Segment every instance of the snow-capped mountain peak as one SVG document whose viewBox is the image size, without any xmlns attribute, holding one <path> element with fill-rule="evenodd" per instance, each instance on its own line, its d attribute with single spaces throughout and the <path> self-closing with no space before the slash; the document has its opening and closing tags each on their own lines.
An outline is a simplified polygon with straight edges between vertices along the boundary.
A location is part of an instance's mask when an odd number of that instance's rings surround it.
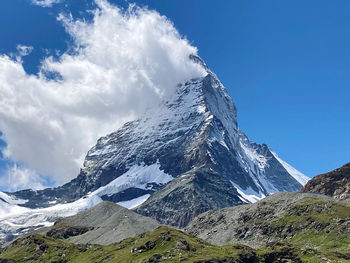
<svg viewBox="0 0 350 263">
<path fill-rule="evenodd" d="M 298 191 L 307 178 L 283 161 L 267 146 L 251 142 L 239 128 L 237 122 L 237 110 L 225 88 L 216 76 L 199 57 L 191 56 L 192 61 L 201 65 L 208 72 L 205 77 L 189 80 L 179 84 L 174 95 L 165 98 L 161 105 L 149 110 L 137 120 L 129 122 L 116 131 L 99 139 L 87 154 L 80 174 L 70 182 L 62 186 L 33 192 L 29 190 L 8 194 L 12 199 L 28 200 L 24 203 L 14 205 L 27 209 L 31 209 L 32 213 L 44 213 L 45 209 L 62 209 L 61 205 L 77 204 L 74 213 L 102 200 L 109 200 L 136 209 L 139 213 L 153 217 L 164 223 L 180 226 L 184 226 L 197 214 L 211 209 L 253 202 L 278 191 Z M 31 226 L 53 221 L 54 216 L 45 216 Z M 15 233 L 19 228 L 4 228 L 0 228 L 0 232 Z M 17 219 L 6 218 L 13 225 L 16 220 L 22 220 L 17 215 Z"/>
</svg>

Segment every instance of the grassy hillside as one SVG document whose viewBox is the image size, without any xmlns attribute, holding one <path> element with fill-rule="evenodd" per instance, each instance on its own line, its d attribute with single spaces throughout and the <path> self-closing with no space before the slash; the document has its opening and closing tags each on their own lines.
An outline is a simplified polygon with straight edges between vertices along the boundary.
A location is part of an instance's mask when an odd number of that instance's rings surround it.
<svg viewBox="0 0 350 263">
<path fill-rule="evenodd" d="M 349 206 L 339 202 L 324 201 L 317 198 L 305 198 L 302 202 L 290 208 L 285 216 L 281 217 L 276 223 L 277 229 L 289 230 L 288 242 L 309 252 L 315 251 L 324 261 L 330 260 L 336 262 L 350 262 L 350 208 Z M 303 256 L 306 260 L 308 258 Z"/>
<path fill-rule="evenodd" d="M 40 235 L 33 235 L 23 238 L 17 240 L 9 247 L 3 250 L 0 256 L 0 262 L 199 262 L 235 262 L 239 263 L 272 262 L 278 262 L 282 259 L 288 259 L 292 262 L 301 262 L 291 248 L 285 247 L 280 247 L 275 251 L 270 250 L 262 251 L 256 251 L 246 246 L 238 245 L 216 246 L 185 233 L 168 227 L 160 227 L 155 230 L 108 246 L 92 245 L 76 245 L 62 240 Z"/>
<path fill-rule="evenodd" d="M 305 262 L 350 262 L 350 205 L 321 195 L 293 193 L 279 193 L 268 197 L 256 203 L 238 207 L 231 207 L 205 213 L 195 219 L 186 230 L 190 233 L 213 244 L 220 245 L 239 243 L 258 249 L 259 253 L 271 252 L 288 246 L 294 249 L 295 253 Z"/>
<path fill-rule="evenodd" d="M 218 246 L 210 244 L 198 238 L 177 230 L 163 226 L 134 238 L 129 238 L 109 246 L 72 244 L 63 240 L 36 234 L 19 239 L 0 252 L 0 263 L 22 262 L 125 262 L 214 262 L 250 263 L 305 262 L 315 263 L 322 262 L 349 262 L 350 258 L 345 256 L 348 250 L 349 242 L 341 237 L 328 233 L 322 238 L 317 234 L 304 236 L 299 235 L 287 242 L 280 243 L 278 242 L 269 244 L 264 248 L 256 250 L 244 245 L 232 245 Z M 308 242 L 320 244 L 318 250 L 305 248 Z M 339 248 L 344 253 L 339 253 Z"/>
</svg>

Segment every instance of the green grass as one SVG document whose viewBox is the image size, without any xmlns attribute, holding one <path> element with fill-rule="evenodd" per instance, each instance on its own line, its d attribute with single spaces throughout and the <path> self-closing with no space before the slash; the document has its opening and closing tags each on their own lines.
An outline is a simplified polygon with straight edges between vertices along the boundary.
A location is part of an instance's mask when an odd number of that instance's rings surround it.
<svg viewBox="0 0 350 263">
<path fill-rule="evenodd" d="M 282 257 L 288 258 L 295 262 L 300 259 L 304 262 L 314 263 L 319 262 L 325 262 L 330 259 L 333 262 L 350 262 L 349 260 L 339 257 L 339 253 L 348 253 L 350 241 L 347 235 L 339 236 L 332 233 L 318 233 L 314 232 L 299 234 L 286 242 L 276 243 L 275 245 L 257 250 L 241 245 L 237 245 L 215 246 L 195 237 L 180 231 L 166 227 L 160 227 L 155 230 L 141 235 L 134 238 L 129 238 L 117 243 L 108 246 L 90 245 L 76 245 L 59 239 L 38 235 L 34 235 L 19 239 L 6 249 L 0 255 L 0 261 L 6 259 L 10 262 L 124 262 L 219 262 L 226 259 L 236 260 L 238 262 L 254 262 L 249 260 L 258 260 L 261 262 L 272 262 L 271 259 Z M 158 261 L 152 261 L 152 259 L 158 259 Z"/>
<path fill-rule="evenodd" d="M 349 221 L 350 217 L 350 207 L 344 204 L 309 197 L 305 199 L 293 206 L 287 211 L 286 215 L 282 217 L 273 224 L 277 227 L 282 228 L 292 227 L 298 230 L 292 232 L 287 242 L 300 250 L 299 256 L 306 262 L 327 262 L 328 259 L 332 262 L 350 262 L 350 239 L 349 230 L 344 229 L 350 226 L 343 226 L 338 222 Z"/>
<path fill-rule="evenodd" d="M 9 259 L 9 262 L 111 262 L 149 262 L 153 258 L 157 258 L 161 262 L 192 262 L 204 260 L 221 260 L 229 258 L 239 259 L 241 257 L 254 257 L 254 253 L 251 248 L 244 246 L 216 246 L 194 237 L 183 232 L 166 227 L 161 227 L 153 231 L 146 233 L 135 238 L 129 238 L 115 244 L 106 246 L 90 245 L 75 245 L 61 240 L 39 235 L 35 235 L 17 240 L 11 247 L 7 249 L 0 255 L 0 259 Z"/>
</svg>

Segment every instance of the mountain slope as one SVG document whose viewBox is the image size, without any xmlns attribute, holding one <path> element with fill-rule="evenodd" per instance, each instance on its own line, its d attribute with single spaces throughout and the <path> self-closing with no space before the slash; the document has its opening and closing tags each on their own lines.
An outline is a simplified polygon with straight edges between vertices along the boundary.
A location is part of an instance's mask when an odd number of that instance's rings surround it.
<svg viewBox="0 0 350 263">
<path fill-rule="evenodd" d="M 301 190 L 301 192 L 321 193 L 326 195 L 331 196 L 337 199 L 350 199 L 350 163 L 348 163 L 343 166 L 330 172 L 323 174 L 318 175 L 312 178 Z"/>
<path fill-rule="evenodd" d="M 208 72 L 204 78 L 192 79 L 178 85 L 175 93 L 166 97 L 162 103 L 149 110 L 137 120 L 127 123 L 115 132 L 99 139 L 96 145 L 88 152 L 79 175 L 69 183 L 56 188 L 50 188 L 39 191 L 26 190 L 13 193 L 6 193 L 10 198 L 24 200 L 19 206 L 33 209 L 32 213 L 36 213 L 45 207 L 59 212 L 62 205 L 89 203 L 95 204 L 104 200 L 112 201 L 128 208 L 136 208 L 139 213 L 153 217 L 161 222 L 177 226 L 184 226 L 196 215 L 207 210 L 257 201 L 265 196 L 281 191 L 299 191 L 306 178 L 284 162 L 266 145 L 261 145 L 251 142 L 237 126 L 236 108 L 228 93 L 215 74 L 211 72 L 202 60 L 195 56 L 191 56 L 192 63 L 198 63 Z M 23 224 L 23 216 L 16 213 L 16 217 L 5 215 L 7 221 L 12 221 L 9 229 L 0 229 L 0 233 L 19 234 Z M 45 215 L 47 225 L 58 219 Z M 77 212 L 82 211 L 83 207 L 78 206 Z M 15 230 L 14 225 L 19 226 Z"/>
<path fill-rule="evenodd" d="M 142 233 L 156 229 L 159 225 L 155 220 L 140 215 L 127 209 L 107 201 L 105 201 L 97 205 L 76 215 L 68 217 L 56 222 L 51 228 L 45 231 L 47 236 L 62 238 L 74 243 L 84 243 L 104 245 L 108 245 L 123 240 L 123 239 L 136 236 Z"/>
<path fill-rule="evenodd" d="M 346 254 L 336 253 L 336 248 L 330 244 L 331 249 L 334 253 L 326 256 L 320 251 L 313 249 L 307 249 L 290 244 L 286 242 L 268 244 L 260 249 L 253 249 L 247 246 L 241 245 L 232 245 L 218 246 L 210 244 L 200 239 L 185 233 L 168 227 L 162 226 L 153 231 L 145 233 L 133 238 L 129 238 L 117 243 L 106 246 L 80 244 L 78 245 L 66 242 L 61 240 L 39 235 L 31 235 L 17 240 L 7 247 L 0 251 L 0 262 L 111 262 L 136 262 L 134 263 L 155 262 L 221 263 L 225 262 L 236 263 L 275 263 L 279 262 L 308 263 L 318 263 L 335 262 L 342 263 L 349 262 L 349 258 L 346 258 Z"/>
<path fill-rule="evenodd" d="M 181 227 L 185 226 L 197 215 L 210 209 L 229 206 L 243 204 L 235 187 L 218 173 L 209 168 L 203 167 L 195 168 L 188 172 L 173 180 L 164 187 L 155 193 L 144 203 L 135 210 L 139 213 L 157 219 L 160 223 Z"/>
<path fill-rule="evenodd" d="M 218 245 L 222 245 L 238 243 L 244 244 L 258 249 L 264 247 L 267 243 L 286 242 L 294 246 L 313 253 L 320 256 L 319 260 L 314 262 L 331 262 L 336 259 L 345 262 L 350 259 L 349 246 L 350 248 L 350 208 L 349 204 L 337 201 L 329 197 L 315 194 L 297 193 L 277 193 L 253 204 L 249 204 L 235 207 L 229 207 L 204 213 L 195 218 L 187 227 L 185 230 L 189 233 L 205 240 L 210 243 Z"/>
</svg>

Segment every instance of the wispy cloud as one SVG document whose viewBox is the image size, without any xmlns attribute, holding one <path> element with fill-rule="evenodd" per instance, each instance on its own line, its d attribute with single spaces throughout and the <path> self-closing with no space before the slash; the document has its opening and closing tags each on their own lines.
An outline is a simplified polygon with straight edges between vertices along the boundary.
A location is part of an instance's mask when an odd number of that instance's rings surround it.
<svg viewBox="0 0 350 263">
<path fill-rule="evenodd" d="M 32 3 L 39 6 L 46 7 L 50 7 L 54 4 L 56 4 L 62 2 L 62 0 L 32 0 Z"/>
<path fill-rule="evenodd" d="M 189 54 L 195 54 L 198 50 L 182 38 L 172 23 L 165 17 L 154 11 L 132 7 L 124 11 L 104 0 L 96 0 L 97 8 L 94 12 L 94 19 L 90 22 L 77 20 L 70 16 L 60 15 L 58 19 L 62 22 L 66 30 L 74 40 L 73 46 L 74 54 L 64 53 L 57 60 L 48 56 L 43 62 L 39 75 L 28 75 L 23 68 L 21 60 L 17 60 L 8 55 L 0 55 L 0 128 L 7 145 L 3 153 L 8 158 L 15 162 L 20 162 L 27 168 L 33 170 L 38 174 L 50 175 L 57 183 L 63 183 L 77 175 L 87 150 L 93 145 L 99 137 L 115 130 L 128 120 L 135 118 L 144 112 L 146 108 L 157 104 L 166 96 L 170 96 L 178 83 L 185 80 L 204 75 L 203 70 L 188 59 Z M 23 54 L 29 51 L 28 47 L 23 49 Z"/>
<path fill-rule="evenodd" d="M 13 166 L 9 167 L 8 166 L 7 173 L 1 178 L 0 182 L 0 186 L 1 188 L 5 188 L 9 191 L 15 191 L 21 189 L 30 189 L 28 188 L 35 190 L 43 189 L 45 184 L 45 179 L 34 171 L 14 164 Z"/>
<path fill-rule="evenodd" d="M 20 56 L 26 56 L 30 54 L 33 50 L 33 47 L 32 46 L 18 45 L 17 46 L 17 50 Z"/>
</svg>

